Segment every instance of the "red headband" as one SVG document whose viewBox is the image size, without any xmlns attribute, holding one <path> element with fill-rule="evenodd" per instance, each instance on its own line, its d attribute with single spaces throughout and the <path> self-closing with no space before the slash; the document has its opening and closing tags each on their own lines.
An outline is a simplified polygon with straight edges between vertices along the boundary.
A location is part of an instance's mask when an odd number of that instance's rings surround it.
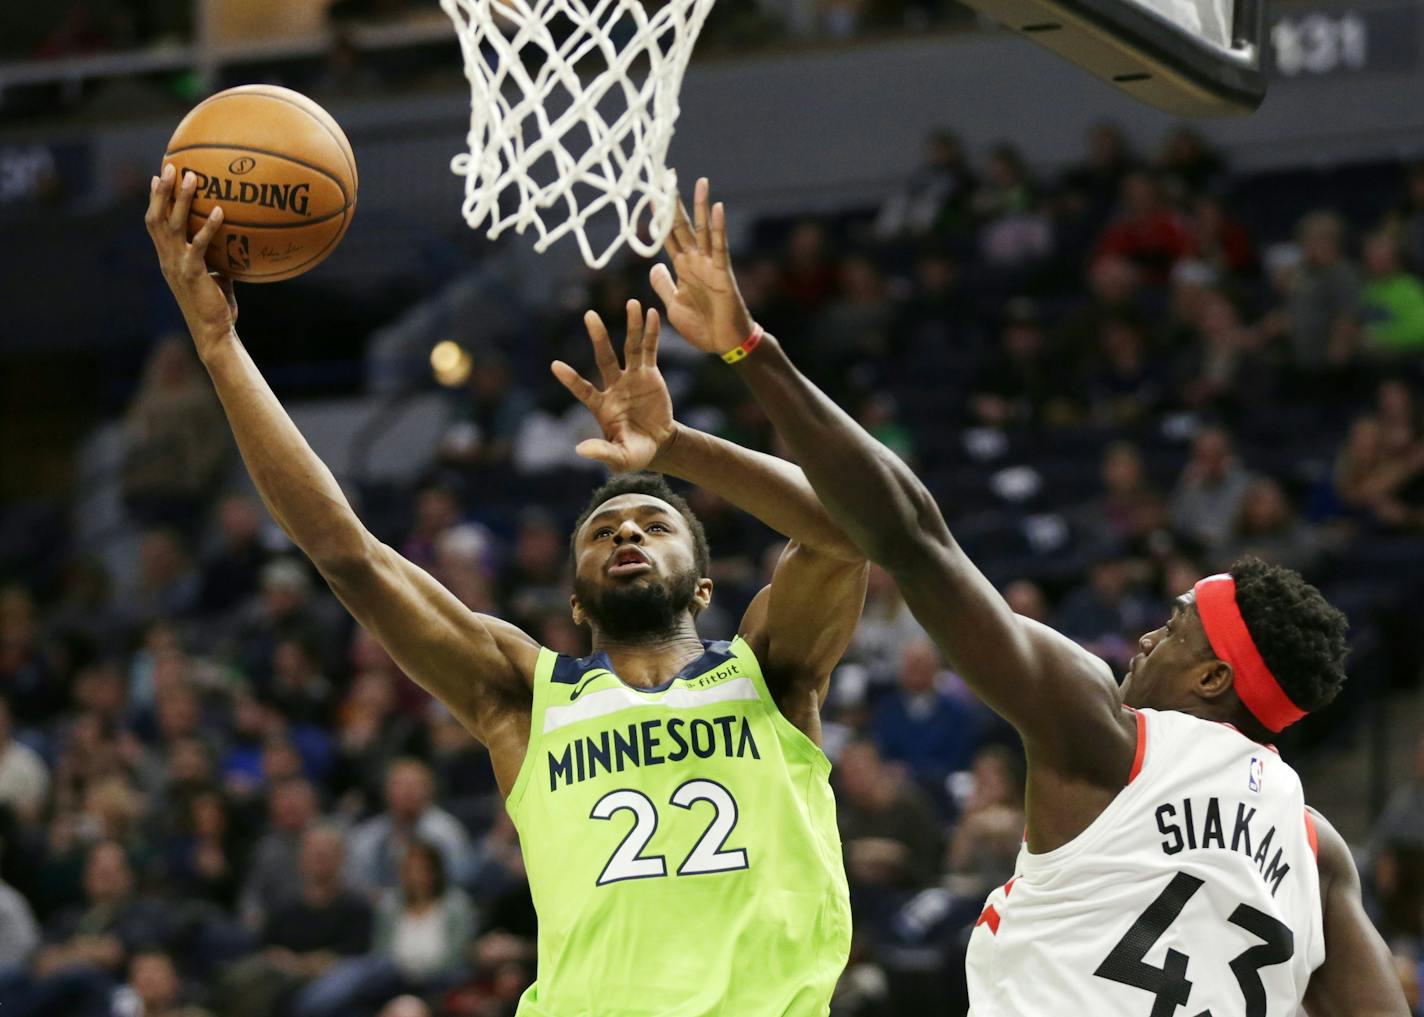
<svg viewBox="0 0 1424 1017">
<path fill-rule="evenodd" d="M 1199 616 L 1211 647 L 1218 657 L 1233 667 L 1237 694 L 1250 713 L 1271 732 L 1277 732 L 1302 718 L 1306 714 L 1291 701 L 1263 660 L 1243 620 L 1236 602 L 1234 579 L 1228 573 L 1204 578 L 1195 585 L 1195 600 Z"/>
</svg>

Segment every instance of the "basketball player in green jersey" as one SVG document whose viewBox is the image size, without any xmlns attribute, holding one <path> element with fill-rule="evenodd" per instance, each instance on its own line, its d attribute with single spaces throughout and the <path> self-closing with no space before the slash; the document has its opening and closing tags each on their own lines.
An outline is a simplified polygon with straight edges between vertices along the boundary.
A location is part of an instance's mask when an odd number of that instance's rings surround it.
<svg viewBox="0 0 1424 1017">
<path fill-rule="evenodd" d="M 831 521 L 798 468 L 673 423 L 671 401 L 656 365 L 658 319 L 631 302 L 623 367 L 596 315 L 586 319 L 604 386 L 599 391 L 562 363 L 554 371 L 596 415 L 605 438 L 581 443 L 578 451 L 622 472 L 650 468 L 704 485 L 790 538 L 769 586 L 755 597 L 731 642 L 700 641 L 694 622 L 712 596 L 706 540 L 698 520 L 657 476 L 630 473 L 596 492 L 572 533 L 573 617 L 590 626 L 595 653 L 582 660 L 562 658 L 507 622 L 470 612 L 429 575 L 374 538 L 359 521 L 334 478 L 300 435 L 239 340 L 231 282 L 209 274 L 203 256 L 223 214 L 216 208 L 189 243 L 185 236 L 194 182 L 168 167 L 154 180 L 146 222 L 165 274 L 220 398 L 246 465 L 272 516 L 308 556 L 357 621 L 377 636 L 406 674 L 439 698 L 490 751 L 496 778 L 518 831 L 539 920 L 537 980 L 521 1000 L 518 1017 L 812 1017 L 823 1015 L 849 950 L 849 904 L 825 756 L 819 748 L 819 702 L 862 609 L 866 562 Z"/>
</svg>

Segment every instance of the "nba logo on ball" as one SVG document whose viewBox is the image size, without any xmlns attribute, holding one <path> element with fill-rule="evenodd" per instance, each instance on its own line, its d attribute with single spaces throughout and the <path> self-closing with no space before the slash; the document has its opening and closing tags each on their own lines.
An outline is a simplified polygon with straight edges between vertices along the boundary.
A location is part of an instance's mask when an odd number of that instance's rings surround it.
<svg viewBox="0 0 1424 1017">
<path fill-rule="evenodd" d="M 1264 762 L 1260 757 L 1253 756 L 1250 761 L 1248 783 L 1249 789 L 1254 792 L 1260 792 L 1263 780 Z"/>
<path fill-rule="evenodd" d="M 244 271 L 250 268 L 250 254 L 249 239 L 247 235 L 234 233 L 228 233 L 226 237 L 226 252 L 230 269 L 237 271 Z"/>
</svg>

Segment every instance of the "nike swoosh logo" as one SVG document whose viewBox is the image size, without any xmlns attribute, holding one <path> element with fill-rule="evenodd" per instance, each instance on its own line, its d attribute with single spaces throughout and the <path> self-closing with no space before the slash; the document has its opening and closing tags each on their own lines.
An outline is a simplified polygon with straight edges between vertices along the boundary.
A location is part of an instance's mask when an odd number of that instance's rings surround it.
<svg viewBox="0 0 1424 1017">
<path fill-rule="evenodd" d="M 569 701 L 571 702 L 577 699 L 588 685 L 593 681 L 602 676 L 605 672 L 599 671 L 585 678 L 569 695 Z"/>
</svg>

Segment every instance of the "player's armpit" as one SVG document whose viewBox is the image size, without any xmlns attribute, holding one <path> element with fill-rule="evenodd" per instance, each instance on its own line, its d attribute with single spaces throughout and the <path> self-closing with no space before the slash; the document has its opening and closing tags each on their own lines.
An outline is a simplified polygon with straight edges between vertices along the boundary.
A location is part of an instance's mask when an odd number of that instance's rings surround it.
<svg viewBox="0 0 1424 1017">
<path fill-rule="evenodd" d="M 509 714 L 520 713 L 527 719 L 532 699 L 532 678 L 539 651 L 537 642 L 509 623 L 470 611 L 429 574 L 380 541 L 368 537 L 360 553 L 323 565 L 323 574 L 335 594 L 358 622 L 375 636 L 405 674 L 441 701 L 471 732 L 494 751 L 493 741 L 506 729 Z"/>
<path fill-rule="evenodd" d="M 826 695 L 830 674 L 844 653 L 862 613 L 869 566 L 864 560 L 850 560 L 817 552 L 793 541 L 787 545 L 777 564 L 771 584 L 759 593 L 745 614 L 740 631 L 760 660 L 768 685 L 788 719 L 819 743 L 819 708 Z"/>
<path fill-rule="evenodd" d="M 1363 910 L 1359 875 L 1345 839 L 1313 808 L 1317 837 L 1324 930 L 1325 960 L 1312 976 L 1304 1002 L 1309 1017 L 1409 1017 L 1410 1012 L 1387 947 Z"/>
</svg>

